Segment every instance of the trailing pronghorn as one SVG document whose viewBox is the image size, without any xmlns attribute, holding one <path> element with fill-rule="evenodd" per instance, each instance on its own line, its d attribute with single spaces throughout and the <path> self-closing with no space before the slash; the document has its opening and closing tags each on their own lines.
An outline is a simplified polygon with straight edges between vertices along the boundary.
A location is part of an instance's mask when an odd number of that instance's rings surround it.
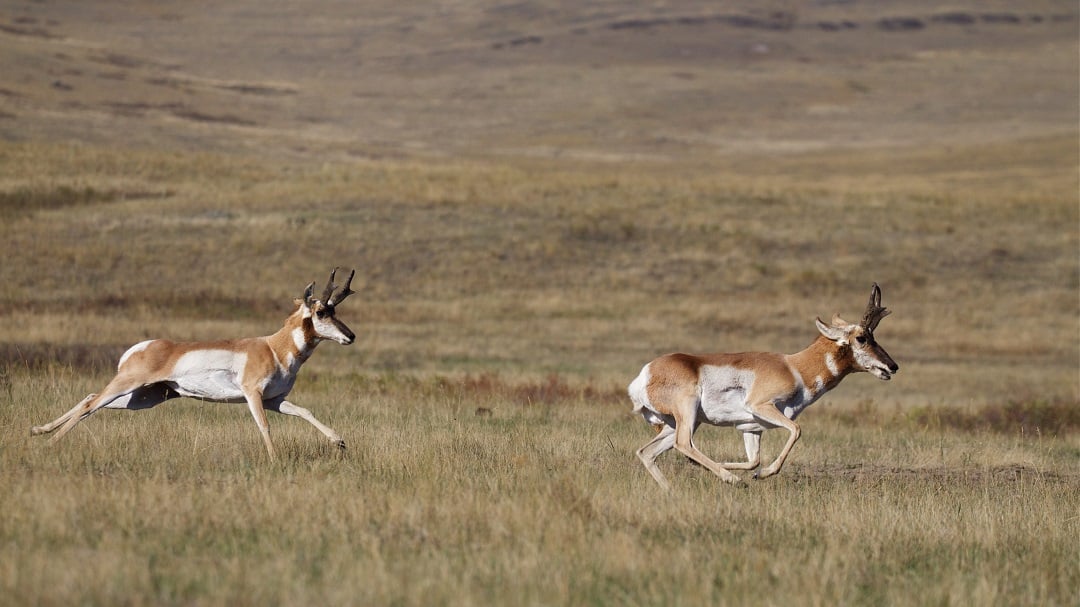
<svg viewBox="0 0 1080 607">
<path fill-rule="evenodd" d="M 338 447 L 345 448 L 344 442 L 338 434 L 315 418 L 310 411 L 285 400 L 293 386 L 299 369 L 322 340 L 332 340 L 343 345 L 352 344 L 355 334 L 335 316 L 336 306 L 354 292 L 350 288 L 355 271 L 351 272 L 343 288 L 335 294 L 335 268 L 320 299 L 313 298 L 314 283 L 307 285 L 303 299 L 294 300 L 297 308 L 286 320 L 282 328 L 271 336 L 203 342 L 144 341 L 129 348 L 120 358 L 117 374 L 99 394 L 90 394 L 72 409 L 52 422 L 32 428 L 33 436 L 59 430 L 49 441 L 56 442 L 81 421 L 102 408 L 139 410 L 153 407 L 167 400 L 183 396 L 214 402 L 246 402 L 259 428 L 271 461 L 275 455 L 264 410 L 301 417 L 313 425 Z"/>
<path fill-rule="evenodd" d="M 762 352 L 692 355 L 678 353 L 662 356 L 647 364 L 628 388 L 636 413 L 640 413 L 647 422 L 659 428 L 657 435 L 637 451 L 637 455 L 655 480 L 667 491 L 671 487 L 655 463 L 656 458 L 673 447 L 694 461 L 706 467 L 726 482 L 734 484 L 742 481 L 728 470 L 753 470 L 759 467 L 760 438 L 763 431 L 781 426 L 789 431 L 789 438 L 774 462 L 755 474 L 753 478 L 764 478 L 778 473 L 800 434 L 800 428 L 793 420 L 806 408 L 835 386 L 849 373 L 866 371 L 886 381 L 899 367 L 875 340 L 873 333 L 881 319 L 891 312 L 880 305 L 881 291 L 875 282 L 864 316 L 860 324 L 850 324 L 835 314 L 830 324 L 816 318 L 819 336 L 808 348 L 793 355 Z M 700 423 L 734 427 L 742 432 L 747 461 L 721 464 L 710 459 L 694 446 L 693 434 Z"/>
</svg>

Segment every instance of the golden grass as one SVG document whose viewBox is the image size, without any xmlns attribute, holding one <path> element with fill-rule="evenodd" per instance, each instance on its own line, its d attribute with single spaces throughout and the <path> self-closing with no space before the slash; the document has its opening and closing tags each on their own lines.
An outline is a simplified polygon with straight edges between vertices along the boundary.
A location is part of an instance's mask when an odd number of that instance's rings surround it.
<svg viewBox="0 0 1080 607">
<path fill-rule="evenodd" d="M 19 344 L 109 345 L 116 352 L 145 337 L 199 338 L 270 333 L 308 281 L 322 280 L 331 265 L 357 267 L 361 293 L 342 314 L 363 336 L 359 345 L 312 364 L 417 372 L 557 372 L 621 383 L 651 357 L 668 350 L 797 350 L 813 339 L 813 316 L 858 315 L 872 281 L 882 284 L 886 304 L 897 312 L 882 327 L 880 339 L 904 368 L 896 384 L 864 387 L 872 399 L 914 404 L 999 402 L 1003 393 L 1021 400 L 1077 398 L 1078 333 L 1077 206 L 1074 193 L 1033 189 L 999 190 L 992 199 L 941 188 L 936 194 L 781 186 L 766 191 L 752 179 L 702 174 L 669 176 L 655 167 L 634 172 L 611 168 L 372 162 L 319 166 L 255 163 L 251 159 L 25 145 L 6 145 L 0 176 L 5 191 L 166 192 L 161 195 L 84 202 L 82 194 L 64 208 L 18 212 L 2 229 L 13 257 L 0 290 L 0 342 Z"/>
<path fill-rule="evenodd" d="M 335 604 L 914 604 L 962 602 L 989 604 L 1075 604 L 1080 573 L 1075 554 L 1078 378 L 1078 205 L 1061 187 L 1000 189 L 990 198 L 891 177 L 894 187 L 871 193 L 847 181 L 804 185 L 645 166 L 627 170 L 595 165 L 373 162 L 286 165 L 247 158 L 29 144 L 2 144 L 0 178 L 8 256 L 0 289 L 0 397 L 11 406 L 0 408 L 0 592 L 20 603 L 229 604 L 324 602 Z M 630 414 L 624 386 L 645 361 L 666 350 L 800 349 L 813 338 L 813 316 L 859 315 L 872 280 L 881 283 L 890 315 L 877 335 L 903 369 L 891 383 L 856 375 L 801 418 L 805 433 L 781 475 L 737 491 L 672 454 L 659 461 L 677 492 L 665 497 L 632 455 L 652 432 Z M 195 340 L 275 331 L 308 280 L 322 281 L 333 264 L 358 268 L 357 291 L 339 314 L 360 336 L 354 347 L 324 344 L 302 372 L 292 397 L 344 436 L 350 448 L 343 456 L 303 421 L 275 416 L 270 423 L 282 463 L 269 466 L 245 408 L 180 400 L 141 414 L 103 411 L 53 447 L 27 433 L 101 387 L 126 346 L 152 336 Z M 741 457 L 736 432 L 706 428 L 698 434 L 702 450 L 721 458 Z M 776 453 L 782 436 L 766 434 L 766 454 Z M 1034 178 L 1018 168 L 1016 184 Z"/>
<path fill-rule="evenodd" d="M 0 20 L 0 464 L 0 604 L 737 605 L 1079 605 L 1080 225 L 1076 9 L 1055 1 L 1016 3 L 810 3 L 757 6 L 711 0 L 650 6 L 442 3 L 438 20 L 423 5 L 372 1 L 327 11 L 310 3 L 233 2 L 220 11 L 194 5 L 30 3 Z M 781 475 L 734 490 L 673 453 L 658 462 L 677 491 L 664 496 L 633 455 L 652 431 L 630 414 L 624 387 L 644 362 L 666 351 L 798 350 L 814 339 L 814 316 L 858 315 L 875 280 L 893 312 L 876 335 L 902 367 L 891 383 L 854 376 L 800 418 L 803 435 Z M 141 414 L 102 411 L 53 446 L 27 433 L 105 383 L 124 348 L 145 338 L 205 339 L 270 333 L 291 310 L 291 299 L 335 265 L 357 268 L 356 294 L 339 312 L 360 338 L 351 348 L 325 344 L 303 370 L 291 398 L 343 434 L 350 450 L 340 453 L 300 419 L 270 418 L 280 463 L 270 465 L 246 408 L 179 400 Z M 702 450 L 723 460 L 742 457 L 736 431 L 703 427 L 697 437 Z M 784 436 L 769 432 L 764 455 L 775 455 Z"/>
<path fill-rule="evenodd" d="M 55 368 L 50 373 L 14 374 L 7 387 L 19 407 L 4 407 L 0 424 L 9 431 L 0 455 L 5 477 L 0 516 L 4 539 L 0 583 L 5 594 L 21 603 L 228 604 L 323 602 L 334 604 L 707 604 L 917 604 L 977 600 L 981 604 L 1069 604 L 1077 598 L 1075 464 L 1080 455 L 1077 436 L 1000 435 L 926 429 L 901 419 L 848 425 L 825 409 L 806 415 L 804 438 L 782 475 L 738 490 L 722 485 L 706 471 L 674 456 L 660 461 L 678 491 L 664 496 L 631 454 L 651 431 L 628 415 L 624 404 L 556 382 L 505 382 L 493 376 L 463 380 L 351 375 L 309 377 L 295 396 L 346 436 L 350 449 L 342 456 L 303 422 L 277 417 L 270 420 L 283 462 L 269 466 L 244 407 L 178 401 L 145 413 L 102 412 L 55 447 L 27 437 L 24 429 L 78 398 L 74 374 Z M 741 450 L 735 431 L 705 429 L 698 438 L 708 452 L 735 458 Z M 528 406 L 507 395 L 546 390 L 554 397 Z M 780 442 L 767 434 L 765 447 L 775 452 Z"/>
</svg>

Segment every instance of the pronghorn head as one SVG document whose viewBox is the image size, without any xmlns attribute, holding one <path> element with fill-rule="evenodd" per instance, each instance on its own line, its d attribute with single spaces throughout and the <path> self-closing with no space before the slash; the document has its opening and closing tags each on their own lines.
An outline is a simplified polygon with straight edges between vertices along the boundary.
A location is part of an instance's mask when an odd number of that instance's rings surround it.
<svg viewBox="0 0 1080 607">
<path fill-rule="evenodd" d="M 327 284 L 320 298 L 314 298 L 314 281 L 307 286 L 303 299 L 298 301 L 304 319 L 310 318 L 317 340 L 328 339 L 343 345 L 350 345 L 355 339 L 355 334 L 342 322 L 335 317 L 336 306 L 349 296 L 356 292 L 349 289 L 356 270 L 351 271 L 345 285 L 335 294 L 334 278 L 337 268 L 333 269 Z"/>
<path fill-rule="evenodd" d="M 824 323 L 820 318 L 816 319 L 817 328 L 824 336 L 843 347 L 849 347 L 857 370 L 870 372 L 881 380 L 889 380 L 898 370 L 898 366 L 884 349 L 876 342 L 873 333 L 881 319 L 890 314 L 889 310 L 881 306 L 881 290 L 875 282 L 867 307 L 861 322 L 857 324 L 847 322 L 838 315 L 834 315 L 830 324 Z"/>
</svg>

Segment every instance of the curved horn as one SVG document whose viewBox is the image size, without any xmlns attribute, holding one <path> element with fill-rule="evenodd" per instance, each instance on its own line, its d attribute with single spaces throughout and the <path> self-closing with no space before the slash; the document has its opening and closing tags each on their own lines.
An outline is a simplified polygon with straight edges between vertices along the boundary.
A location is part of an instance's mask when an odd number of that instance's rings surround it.
<svg viewBox="0 0 1080 607">
<path fill-rule="evenodd" d="M 332 305 L 329 303 L 336 285 L 334 285 L 334 280 L 337 268 L 336 266 L 331 272 L 330 277 L 320 299 L 326 305 Z"/>
<path fill-rule="evenodd" d="M 862 320 L 860 324 L 863 328 L 872 333 L 883 318 L 891 313 L 889 310 L 881 306 L 881 291 L 876 281 L 873 285 L 871 295 L 865 312 Z"/>
<path fill-rule="evenodd" d="M 340 303 L 350 295 L 355 293 L 355 291 L 351 290 L 351 283 L 355 274 L 355 270 L 351 270 L 348 278 L 342 289 L 337 294 L 332 296 L 326 303 L 329 306 L 335 306 Z"/>
</svg>

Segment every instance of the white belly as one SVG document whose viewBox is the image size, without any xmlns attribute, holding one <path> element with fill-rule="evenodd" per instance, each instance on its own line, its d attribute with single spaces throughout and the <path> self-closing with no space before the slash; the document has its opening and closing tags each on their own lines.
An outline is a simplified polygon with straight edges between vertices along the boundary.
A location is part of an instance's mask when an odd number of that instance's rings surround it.
<svg viewBox="0 0 1080 607">
<path fill-rule="evenodd" d="M 754 381 L 754 371 L 726 367 L 704 366 L 700 372 L 700 406 L 705 422 L 715 425 L 736 425 L 756 422 L 748 405 L 748 393 Z"/>
<path fill-rule="evenodd" d="M 246 363 L 246 354 L 222 350 L 207 350 L 188 353 L 180 357 L 173 371 L 170 382 L 178 393 L 184 396 L 216 401 L 227 401 L 244 400 L 244 395 L 241 387 L 243 370 Z"/>
</svg>

